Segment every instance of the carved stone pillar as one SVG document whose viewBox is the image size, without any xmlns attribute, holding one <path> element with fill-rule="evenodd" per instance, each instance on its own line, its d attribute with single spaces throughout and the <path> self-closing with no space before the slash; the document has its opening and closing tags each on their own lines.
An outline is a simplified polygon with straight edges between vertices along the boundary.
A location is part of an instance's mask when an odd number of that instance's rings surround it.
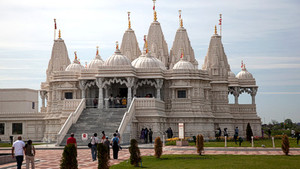
<svg viewBox="0 0 300 169">
<path fill-rule="evenodd" d="M 127 77 L 127 79 L 126 77 L 127 81 L 126 85 L 128 89 L 127 102 L 127 107 L 129 108 L 130 105 L 132 100 L 132 88 L 134 85 L 134 81 L 136 80 L 132 77 Z"/>
<path fill-rule="evenodd" d="M 99 89 L 98 102 L 98 107 L 99 109 L 103 109 L 103 79 L 101 78 L 97 78 L 96 81 L 96 83 Z"/>
<path fill-rule="evenodd" d="M 253 106 L 255 103 L 255 97 L 257 92 L 257 88 L 256 87 L 252 87 L 254 88 L 251 88 L 251 92 L 252 102 Z"/>
<path fill-rule="evenodd" d="M 155 86 L 157 90 L 156 93 L 157 99 L 161 100 L 161 94 L 160 96 L 161 91 L 160 93 L 163 83 L 163 79 L 155 79 L 156 81 L 156 86 Z"/>
<path fill-rule="evenodd" d="M 40 91 L 40 96 L 42 100 L 42 108 L 46 107 L 45 106 L 45 105 L 46 91 Z"/>
<path fill-rule="evenodd" d="M 81 89 L 82 99 L 87 97 L 84 96 L 86 96 L 85 91 L 86 93 L 86 84 L 85 86 L 86 81 L 84 80 L 80 80 L 79 83 L 79 88 Z"/>
<path fill-rule="evenodd" d="M 235 98 L 235 104 L 238 104 L 238 99 L 240 91 L 239 87 L 235 87 L 234 90 L 233 94 Z"/>
</svg>

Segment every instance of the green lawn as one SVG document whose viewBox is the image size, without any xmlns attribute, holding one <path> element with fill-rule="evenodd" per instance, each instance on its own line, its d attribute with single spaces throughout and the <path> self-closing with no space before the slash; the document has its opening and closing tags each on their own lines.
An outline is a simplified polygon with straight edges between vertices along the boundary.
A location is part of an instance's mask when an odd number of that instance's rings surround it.
<svg viewBox="0 0 300 169">
<path fill-rule="evenodd" d="M 271 156 L 263 155 L 258 156 L 242 155 L 207 155 L 203 156 L 195 155 L 163 155 L 160 160 L 154 157 L 150 156 L 142 157 L 143 163 L 143 168 L 154 169 L 230 169 L 234 168 L 241 169 L 252 169 L 256 168 L 263 169 L 298 169 L 299 167 L 300 156 L 279 156 L 275 155 Z M 136 168 L 129 164 L 131 163 L 127 160 L 117 165 L 109 167 L 112 169 L 131 169 Z"/>
<path fill-rule="evenodd" d="M 270 148 L 274 147 L 273 146 L 272 141 L 271 139 L 263 139 L 259 140 L 254 140 L 254 147 L 262 147 L 262 145 L 265 145 L 265 147 Z M 204 147 L 224 147 L 225 145 L 224 141 L 220 142 L 213 141 L 211 142 L 204 142 Z M 297 142 L 295 138 L 289 138 L 290 145 L 291 149 L 292 147 L 296 148 L 300 148 L 300 145 L 297 145 Z M 235 142 L 231 140 L 228 140 L 227 143 L 227 147 L 239 147 L 238 141 L 236 145 Z M 253 145 L 248 141 L 243 141 L 241 147 L 250 147 Z M 281 148 L 281 139 L 275 139 L 275 147 Z M 171 142 L 167 142 L 166 145 L 176 145 L 176 142 L 174 141 L 169 141 Z M 193 142 L 189 142 L 190 147 L 191 146 L 195 146 L 195 143 Z"/>
</svg>

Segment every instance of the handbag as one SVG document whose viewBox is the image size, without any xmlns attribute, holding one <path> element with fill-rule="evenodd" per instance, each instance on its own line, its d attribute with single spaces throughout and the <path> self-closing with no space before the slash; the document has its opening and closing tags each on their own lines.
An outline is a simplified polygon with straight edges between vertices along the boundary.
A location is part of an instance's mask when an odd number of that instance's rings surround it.
<svg viewBox="0 0 300 169">
<path fill-rule="evenodd" d="M 91 148 L 92 147 L 91 140 L 92 142 L 92 138 L 88 144 L 88 147 Z"/>
</svg>

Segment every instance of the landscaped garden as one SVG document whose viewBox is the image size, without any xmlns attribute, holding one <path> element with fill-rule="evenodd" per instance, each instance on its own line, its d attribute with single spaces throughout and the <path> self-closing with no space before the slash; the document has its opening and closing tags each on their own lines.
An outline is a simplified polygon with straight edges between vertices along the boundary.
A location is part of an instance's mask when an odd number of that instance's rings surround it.
<svg viewBox="0 0 300 169">
<path fill-rule="evenodd" d="M 264 139 L 256 137 L 255 136 L 254 143 L 254 147 L 261 147 L 272 148 L 273 146 L 272 139 L 264 138 Z M 225 145 L 224 141 L 224 137 L 221 137 L 220 140 L 208 140 L 204 142 L 204 147 L 224 147 Z M 227 140 L 227 147 L 240 147 L 239 145 L 239 141 L 238 140 L 236 145 L 232 137 L 229 137 Z M 289 143 L 291 148 L 300 148 L 300 145 L 297 145 L 297 139 L 295 138 L 289 138 Z M 166 142 L 166 146 L 175 145 L 176 145 L 176 140 L 180 140 L 177 138 L 173 138 L 171 139 L 167 139 Z M 280 148 L 281 146 L 281 141 L 282 143 L 281 137 L 277 137 L 274 139 L 275 145 L 275 147 Z M 248 147 L 252 147 L 252 144 L 248 141 L 244 140 L 241 145 L 241 147 Z M 195 141 L 194 143 L 193 138 L 188 137 L 185 139 L 189 141 L 189 146 L 195 146 Z"/>
<path fill-rule="evenodd" d="M 142 168 L 155 169 L 202 169 L 200 168 L 207 169 L 229 169 L 234 168 L 251 169 L 255 168 L 264 169 L 280 169 L 285 168 L 294 169 L 298 169 L 299 167 L 300 156 L 277 156 L 255 155 L 206 155 L 202 156 L 196 155 L 164 155 L 159 159 L 153 156 L 148 156 L 142 157 Z M 130 164 L 129 160 L 126 160 L 117 165 L 109 167 L 111 169 L 126 169 L 137 168 Z"/>
</svg>

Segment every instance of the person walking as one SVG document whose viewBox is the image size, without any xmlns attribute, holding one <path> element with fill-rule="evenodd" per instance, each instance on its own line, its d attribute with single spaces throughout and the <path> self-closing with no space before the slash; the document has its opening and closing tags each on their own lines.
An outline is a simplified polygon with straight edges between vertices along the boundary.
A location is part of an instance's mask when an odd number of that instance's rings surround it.
<svg viewBox="0 0 300 169">
<path fill-rule="evenodd" d="M 121 144 L 121 137 L 119 132 L 118 134 L 118 130 L 116 130 L 116 134 L 119 139 L 119 144 L 120 142 Z M 119 146 L 120 150 L 122 150 L 122 146 L 121 148 L 120 143 Z"/>
<path fill-rule="evenodd" d="M 115 132 L 113 136 L 115 137 L 111 140 L 111 143 L 113 151 L 113 157 L 114 159 L 118 159 L 119 144 L 119 138 L 118 138 L 116 133 Z"/>
<path fill-rule="evenodd" d="M 142 128 L 141 133 L 140 139 L 143 141 L 144 141 L 145 135 L 144 136 L 145 132 L 144 134 L 144 128 Z"/>
<path fill-rule="evenodd" d="M 224 128 L 224 137 L 227 136 L 228 138 L 227 128 Z"/>
<path fill-rule="evenodd" d="M 27 144 L 25 146 L 25 154 L 26 158 L 25 156 L 26 162 L 26 169 L 30 169 L 29 168 L 31 162 L 31 168 L 34 169 L 35 167 L 34 158 L 36 154 L 35 148 L 32 144 L 32 140 L 28 140 Z"/>
<path fill-rule="evenodd" d="M 12 158 L 16 158 L 17 164 L 17 169 L 21 169 L 22 163 L 24 159 L 24 156 L 25 144 L 22 140 L 22 137 L 20 136 L 18 136 L 18 140 L 13 143 L 12 148 Z"/>
<path fill-rule="evenodd" d="M 97 133 L 93 133 L 95 134 L 91 137 L 91 141 L 92 147 L 91 148 L 92 160 L 95 161 L 97 157 L 97 145 L 99 142 L 99 138 L 97 137 Z"/>
<path fill-rule="evenodd" d="M 235 135 L 236 133 L 238 137 L 239 131 L 238 127 L 237 126 L 235 129 Z"/>
<path fill-rule="evenodd" d="M 108 152 L 107 150 L 108 154 L 108 158 L 110 159 L 110 142 L 108 138 L 108 136 L 106 136 L 106 138 L 103 144 L 105 144 L 103 145 L 107 148 Z"/>
<path fill-rule="evenodd" d="M 72 144 L 74 144 L 77 150 L 77 143 L 75 138 L 74 137 L 74 133 L 71 133 L 70 137 L 67 139 L 67 145 Z"/>
<path fill-rule="evenodd" d="M 149 142 L 152 143 L 152 140 L 153 132 L 150 127 L 149 132 Z"/>
</svg>

